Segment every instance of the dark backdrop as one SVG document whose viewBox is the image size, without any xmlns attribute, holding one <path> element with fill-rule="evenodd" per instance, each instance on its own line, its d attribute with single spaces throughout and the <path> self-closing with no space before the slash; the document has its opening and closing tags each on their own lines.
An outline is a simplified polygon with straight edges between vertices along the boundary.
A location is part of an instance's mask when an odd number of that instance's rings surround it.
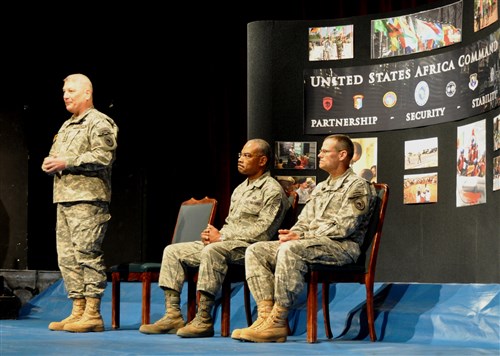
<svg viewBox="0 0 500 356">
<path fill-rule="evenodd" d="M 1 220 L 2 241 L 11 246 L 20 246 L 15 255 L 2 255 L 1 268 L 37 269 L 57 270 L 54 233 L 55 210 L 52 204 L 52 180 L 39 170 L 43 158 L 48 152 L 53 136 L 67 116 L 62 99 L 62 80 L 68 73 L 81 72 L 87 74 L 94 83 L 96 107 L 114 118 L 120 128 L 118 155 L 113 174 L 112 220 L 105 243 L 106 261 L 108 265 L 123 261 L 160 260 L 163 247 L 171 236 L 179 204 L 185 199 L 210 195 L 220 200 L 217 225 L 221 225 L 226 214 L 230 192 L 242 180 L 236 169 L 236 156 L 247 138 L 247 23 L 259 20 L 294 20 L 331 19 L 393 11 L 442 2 L 429 0 L 345 1 L 270 1 L 255 0 L 226 5 L 211 3 L 176 5 L 175 10 L 165 10 L 164 5 L 143 3 L 131 5 L 66 4 L 62 7 L 43 4 L 2 5 L 3 20 L 0 24 L 2 59 L 0 70 L 0 110 L 17 123 L 2 134 L 19 137 L 19 143 L 0 140 L 2 178 L 8 172 L 12 177 L 0 180 Z M 21 189 L 12 189 L 12 180 L 21 185 Z"/>
<path fill-rule="evenodd" d="M 493 152 L 493 117 L 500 115 L 500 107 L 480 115 L 448 123 L 416 128 L 383 132 L 366 132 L 349 134 L 353 138 L 376 137 L 378 141 L 377 160 L 377 180 L 389 184 L 391 191 L 377 268 L 377 279 L 382 281 L 417 282 L 497 283 L 500 279 L 500 226 L 497 221 L 500 214 L 500 191 L 492 191 L 492 159 L 499 151 Z M 250 24 L 248 32 L 249 54 L 249 86 L 248 100 L 249 136 L 259 135 L 271 141 L 316 141 L 319 149 L 325 135 L 304 135 L 304 81 L 303 74 L 305 68 L 353 67 L 370 64 L 369 24 L 373 16 L 359 16 L 344 21 L 340 24 L 355 24 L 354 59 L 325 62 L 308 62 L 307 28 L 311 27 L 340 25 L 338 21 L 257 21 Z M 483 120 L 486 120 L 486 203 L 473 206 L 456 207 L 456 173 L 457 127 Z M 408 174 L 430 173 L 438 172 L 438 200 L 436 204 L 404 205 L 403 200 L 403 177 Z M 423 139 L 437 137 L 439 150 L 438 166 L 414 170 L 404 170 L 405 141 Z M 472 1 L 464 1 L 464 25 L 462 45 L 470 44 L 498 29 L 498 22 L 486 29 L 476 33 L 472 32 L 473 14 L 470 10 Z M 319 169 L 298 172 L 284 169 L 274 172 L 281 175 L 315 175 L 320 182 L 326 178 L 326 173 Z M 384 59 L 387 63 L 414 59 L 416 55 Z M 432 56 L 448 49 L 418 54 L 419 57 Z M 365 87 L 359 87 L 360 92 L 366 94 Z M 369 110 L 359 115 L 372 115 Z"/>
</svg>

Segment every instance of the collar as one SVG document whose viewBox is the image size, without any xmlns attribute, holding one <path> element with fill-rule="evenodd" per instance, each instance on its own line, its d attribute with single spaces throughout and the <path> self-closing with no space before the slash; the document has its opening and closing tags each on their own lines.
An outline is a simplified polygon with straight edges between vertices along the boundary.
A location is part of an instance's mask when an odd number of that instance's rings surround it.
<svg viewBox="0 0 500 356">
<path fill-rule="evenodd" d="M 259 177 L 253 181 L 251 182 L 247 177 L 247 186 L 250 187 L 262 188 L 263 184 L 264 185 L 266 178 L 270 176 L 270 172 L 269 170 L 265 172 Z"/>
<path fill-rule="evenodd" d="M 94 106 L 91 106 L 81 114 L 79 116 L 75 116 L 74 113 L 70 119 L 70 120 L 75 123 L 78 122 L 82 122 L 89 113 L 93 110 L 94 110 Z"/>
<path fill-rule="evenodd" d="M 327 179 L 326 184 L 330 187 L 336 190 L 340 188 L 343 184 L 347 177 L 354 173 L 351 167 L 349 167 L 343 174 L 337 177 L 333 177 L 330 175 Z"/>
</svg>

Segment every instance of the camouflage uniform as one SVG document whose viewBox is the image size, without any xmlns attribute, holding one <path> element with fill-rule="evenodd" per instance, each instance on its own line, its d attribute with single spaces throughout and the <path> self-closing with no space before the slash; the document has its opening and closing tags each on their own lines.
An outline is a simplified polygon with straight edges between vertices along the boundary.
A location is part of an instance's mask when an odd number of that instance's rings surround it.
<svg viewBox="0 0 500 356">
<path fill-rule="evenodd" d="M 54 175 L 53 202 L 57 204 L 57 223 L 56 227 L 58 262 L 69 298 L 101 297 L 106 287 L 106 279 L 105 266 L 103 258 L 102 243 L 110 219 L 109 204 L 111 197 L 111 170 L 115 157 L 118 128 L 112 119 L 92 107 L 80 118 L 72 117 L 64 122 L 54 139 L 49 155 L 66 160 L 66 169 Z"/>
<path fill-rule="evenodd" d="M 337 54 L 337 59 L 342 59 L 342 55 L 343 51 L 344 41 L 342 35 L 339 35 L 335 37 L 335 41 Z"/>
<path fill-rule="evenodd" d="M 159 285 L 180 292 L 184 282 L 184 266 L 195 267 L 199 266 L 197 289 L 217 296 L 227 271 L 228 260 L 234 263 L 244 264 L 245 249 L 251 244 L 258 241 L 267 241 L 274 238 L 290 204 L 280 184 L 272 177 L 269 171 L 256 180 L 250 183 L 247 179 L 233 191 L 228 215 L 220 232 L 223 236 L 223 241 L 206 245 L 200 241 L 171 244 L 164 249 L 162 264 L 159 280 Z"/>
<path fill-rule="evenodd" d="M 246 278 L 253 296 L 257 302 L 264 300 L 273 300 L 282 307 L 289 308 L 295 303 L 297 296 L 301 293 L 305 286 L 304 276 L 307 271 L 306 262 L 312 262 L 336 265 L 341 265 L 356 261 L 360 253 L 360 248 L 374 205 L 376 193 L 373 185 L 356 175 L 350 167 L 342 176 L 334 179 L 330 177 L 317 185 L 300 214 L 297 223 L 290 229 L 300 235 L 300 239 L 290 241 L 280 244 L 280 241 L 261 242 L 254 244 L 247 249 L 246 256 Z"/>
</svg>

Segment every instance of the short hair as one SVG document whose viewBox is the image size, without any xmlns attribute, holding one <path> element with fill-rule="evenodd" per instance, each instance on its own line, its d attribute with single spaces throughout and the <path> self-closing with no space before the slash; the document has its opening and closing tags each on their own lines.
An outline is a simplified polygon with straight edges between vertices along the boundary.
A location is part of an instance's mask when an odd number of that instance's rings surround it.
<svg viewBox="0 0 500 356">
<path fill-rule="evenodd" d="M 349 159 L 349 161 L 351 160 L 354 154 L 354 144 L 352 140 L 351 140 L 349 136 L 342 134 L 333 134 L 326 137 L 325 140 L 329 139 L 333 139 L 337 141 L 335 148 L 338 151 L 345 150 Z"/>
<path fill-rule="evenodd" d="M 271 146 L 270 145 L 267 141 L 263 139 L 255 138 L 256 139 L 251 139 L 248 141 L 254 142 L 258 145 L 259 153 L 266 157 L 267 157 L 267 161 L 266 165 L 265 170 L 268 170 L 271 162 L 271 158 L 273 157 L 272 150 Z"/>
<path fill-rule="evenodd" d="M 90 96 L 92 101 L 93 99 L 93 85 L 91 81 L 88 76 L 85 75 L 80 73 L 74 73 L 76 74 L 71 74 L 64 78 L 63 81 L 64 83 L 69 82 L 76 82 L 80 84 L 84 90 L 90 90 Z"/>
</svg>

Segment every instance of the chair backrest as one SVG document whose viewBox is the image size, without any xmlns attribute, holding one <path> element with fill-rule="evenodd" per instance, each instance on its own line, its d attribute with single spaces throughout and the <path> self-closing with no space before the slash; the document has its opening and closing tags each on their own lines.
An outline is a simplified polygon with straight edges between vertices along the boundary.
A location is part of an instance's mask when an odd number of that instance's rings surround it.
<svg viewBox="0 0 500 356">
<path fill-rule="evenodd" d="M 199 241 L 202 230 L 206 228 L 207 224 L 213 224 L 215 216 L 217 204 L 217 199 L 206 197 L 199 200 L 192 198 L 183 202 L 180 207 L 174 232 L 172 239 L 172 243 L 195 241 Z"/>
<path fill-rule="evenodd" d="M 384 183 L 373 183 L 377 193 L 376 204 L 372 215 L 369 224 L 361 249 L 361 254 L 357 262 L 357 265 L 364 265 L 367 272 L 370 271 L 374 274 L 380 242 L 382 233 L 382 229 L 385 217 L 389 194 L 389 186 Z"/>
<path fill-rule="evenodd" d="M 297 192 L 295 191 L 290 191 L 287 195 L 289 201 L 291 205 L 287 212 L 286 212 L 285 216 L 281 225 L 282 228 L 289 229 L 294 225 L 297 219 L 298 213 L 298 205 L 299 197 Z"/>
</svg>

